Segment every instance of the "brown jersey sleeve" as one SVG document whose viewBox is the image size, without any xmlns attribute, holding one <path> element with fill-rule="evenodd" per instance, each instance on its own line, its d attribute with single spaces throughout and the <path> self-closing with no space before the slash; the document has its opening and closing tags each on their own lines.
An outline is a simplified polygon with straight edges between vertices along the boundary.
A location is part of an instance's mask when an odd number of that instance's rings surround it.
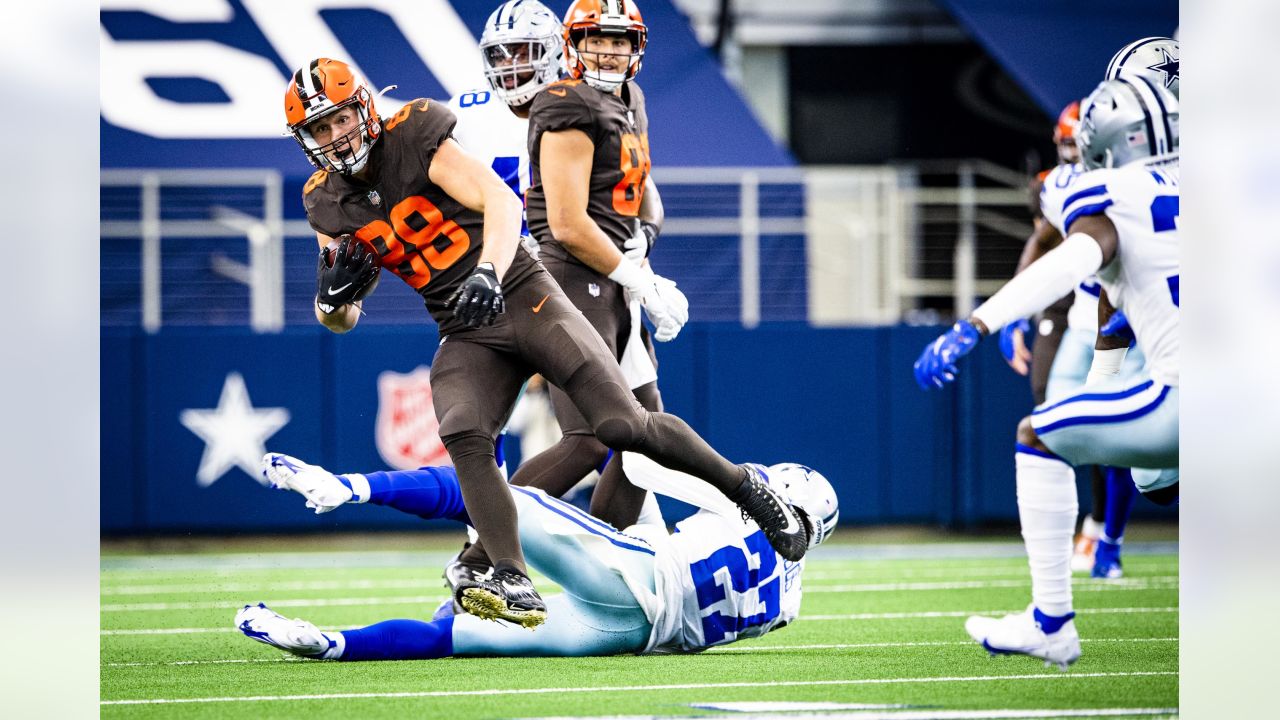
<svg viewBox="0 0 1280 720">
<path fill-rule="evenodd" d="M 341 234 L 343 218 L 338 211 L 338 204 L 333 181 L 325 170 L 317 170 L 306 182 L 303 189 L 303 203 L 310 226 L 318 232 L 333 237 Z"/>
<path fill-rule="evenodd" d="M 385 130 L 389 137 L 396 135 L 395 144 L 402 152 L 414 152 L 420 158 L 423 177 L 427 177 L 431 161 L 439 147 L 445 140 L 451 137 L 457 122 L 456 117 L 446 104 L 435 100 L 419 98 L 406 104 L 385 122 Z"/>
<path fill-rule="evenodd" d="M 597 124 L 592 110 L 587 103 L 568 83 L 581 81 L 561 81 L 550 86 L 536 96 L 530 109 L 530 124 L 545 132 L 552 132 L 578 128 L 594 138 Z"/>
</svg>

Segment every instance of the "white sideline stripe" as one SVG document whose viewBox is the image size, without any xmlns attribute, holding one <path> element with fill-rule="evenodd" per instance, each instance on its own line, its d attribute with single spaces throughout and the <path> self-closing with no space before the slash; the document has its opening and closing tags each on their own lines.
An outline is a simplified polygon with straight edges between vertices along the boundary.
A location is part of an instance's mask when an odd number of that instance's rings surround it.
<svg viewBox="0 0 1280 720">
<path fill-rule="evenodd" d="M 723 651 L 740 652 L 845 649 L 858 649 L 957 646 L 974 645 L 972 641 L 939 641 L 935 642 L 896 642 L 874 643 L 783 645 L 738 646 L 733 644 L 707 649 L 712 653 L 719 653 Z M 295 662 L 308 662 L 300 658 L 278 658 L 224 659 L 157 662 L 126 662 L 106 663 L 103 667 L 128 667 L 183 666 L 215 664 L 241 664 Z M 1096 639 L 1082 638 L 1081 643 L 1110 642 L 1139 643 L 1152 642 L 1178 642 L 1180 638 L 1169 637 L 1165 638 L 1102 638 Z"/>
<path fill-rule="evenodd" d="M 904 583 L 840 585 L 808 585 L 805 592 L 819 593 L 897 592 L 1030 587 L 1030 578 L 1018 580 Z M 438 604 L 448 596 L 429 596 L 351 597 L 338 598 L 290 599 L 272 601 L 272 607 L 308 607 L 416 604 Z M 1073 589 L 1078 592 L 1095 592 L 1129 590 L 1172 589 L 1177 588 L 1177 576 L 1156 576 L 1158 577 L 1089 581 L 1079 581 Z M 231 605 L 226 601 L 201 601 L 197 602 L 169 602 L 108 604 L 100 606 L 100 612 L 166 611 L 224 609 Z M 546 582 L 542 587 L 546 590 L 558 587 Z"/>
<path fill-rule="evenodd" d="M 736 713 L 730 716 L 717 717 L 737 717 L 746 720 L 781 717 L 818 718 L 825 720 L 1033 720 L 1072 717 L 1102 717 L 1177 716 L 1179 708 L 1126 708 L 1013 710 L 1009 709 L 979 710 L 847 710 L 843 711 L 819 710 L 820 714 L 776 715 L 766 709 L 761 712 L 753 712 L 749 709 L 735 710 L 731 706 L 748 704 L 721 703 L 716 705 L 698 705 L 700 709 L 715 710 L 724 709 Z M 572 720 L 606 720 L 602 717 L 592 718 L 573 718 Z M 567 718 L 541 718 L 529 720 L 571 720 Z"/>
<path fill-rule="evenodd" d="M 267 580 L 255 583 L 213 583 L 173 585 L 153 584 L 103 587 L 100 595 L 136 595 L 182 593 L 270 591 L 316 590 L 396 589 L 443 588 L 443 580 L 439 577 L 430 579 L 370 580 L 345 580 L 274 582 Z"/>
<path fill-rule="evenodd" d="M 825 620 L 875 620 L 967 617 L 971 615 L 1001 615 L 1022 612 L 1025 608 L 1014 610 L 958 611 L 937 611 L 902 613 L 871 613 L 836 615 L 801 615 L 796 619 L 804 621 Z M 1151 607 L 1149 608 L 1101 608 L 1077 609 L 1078 614 L 1178 613 L 1179 607 Z"/>
<path fill-rule="evenodd" d="M 1025 562 L 1015 566 L 967 568 L 909 568 L 890 573 L 878 568 L 871 570 L 848 569 L 844 570 L 812 570 L 807 565 L 804 574 L 805 580 L 867 580 L 877 574 L 889 574 L 894 579 L 910 578 L 1005 577 L 1022 577 L 1028 573 Z M 1158 572 L 1165 574 L 1178 569 L 1177 563 L 1145 564 L 1141 569 L 1148 572 Z"/>
<path fill-rule="evenodd" d="M 271 607 L 314 607 L 343 606 L 425 604 L 436 605 L 446 599 L 447 595 L 430 596 L 353 597 L 343 598 L 290 599 L 271 601 Z M 186 610 L 237 609 L 244 603 L 235 603 L 227 601 L 205 601 L 199 602 L 153 603 L 136 603 L 103 605 L 99 608 L 103 612 L 154 611 Z"/>
<path fill-rule="evenodd" d="M 804 588 L 805 592 L 838 592 L 845 593 L 862 592 L 919 591 L 1027 587 L 1031 585 L 1030 577 L 1024 579 L 1008 580 L 986 580 L 939 582 L 892 583 L 839 585 L 806 584 Z M 1150 577 L 1091 581 L 1082 579 L 1073 583 L 1073 590 L 1079 592 L 1132 589 L 1164 589 L 1177 587 L 1178 576 L 1154 576 Z"/>
<path fill-rule="evenodd" d="M 798 620 L 880 620 L 964 617 L 971 615 L 1001 615 L 1022 612 L 1025 608 L 964 611 L 941 611 L 898 613 L 872 613 L 841 615 L 801 615 Z M 236 627 L 203 628 L 157 628 L 100 630 L 100 636 L 141 635 L 190 634 L 217 632 L 238 632 Z M 1077 611 L 1084 614 L 1147 613 L 1178 613 L 1179 607 L 1150 607 L 1148 608 L 1104 608 L 1082 609 Z M 321 627 L 322 630 L 344 630 L 350 627 Z"/>
<path fill-rule="evenodd" d="M 972 682 L 1003 682 L 1013 680 L 1052 680 L 1160 676 L 1178 676 L 1178 671 L 1136 671 L 1109 673 L 1077 673 L 1061 672 L 1052 674 L 955 677 L 881 678 L 832 680 L 678 684 L 663 685 L 541 688 L 501 688 L 477 690 L 358 693 L 225 697 L 130 699 L 100 701 L 100 705 L 178 704 L 225 702 L 244 702 L 390 698 L 458 697 L 467 696 L 654 691 L 737 688 L 873 685 L 929 683 Z"/>
</svg>

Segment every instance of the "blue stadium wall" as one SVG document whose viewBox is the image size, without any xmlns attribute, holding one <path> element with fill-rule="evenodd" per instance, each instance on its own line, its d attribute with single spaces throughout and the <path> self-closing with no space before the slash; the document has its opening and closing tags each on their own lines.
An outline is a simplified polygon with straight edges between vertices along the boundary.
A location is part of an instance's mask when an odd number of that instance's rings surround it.
<svg viewBox="0 0 1280 720">
<path fill-rule="evenodd" d="M 915 386 L 909 369 L 918 351 L 940 329 L 910 327 L 814 329 L 798 324 L 767 325 L 753 330 L 715 324 L 690 325 L 676 342 L 660 347 L 661 385 L 667 408 L 687 420 L 730 459 L 768 463 L 798 460 L 821 470 L 838 488 L 844 523 L 921 523 L 960 527 L 1016 519 L 1012 460 L 1013 428 L 1030 404 L 1028 386 L 1005 367 L 993 343 L 983 345 L 966 364 L 964 382 L 945 392 L 924 393 Z M 269 490 L 237 467 L 204 488 L 195 480 L 205 443 L 178 421 L 183 410 L 215 407 L 228 372 L 243 376 L 253 406 L 287 408 L 291 419 L 265 442 L 268 449 L 297 455 L 343 472 L 387 469 L 374 446 L 379 371 L 407 372 L 430 363 L 437 340 L 434 325 L 418 327 L 365 327 L 339 337 L 317 327 L 292 329 L 278 335 L 257 335 L 243 329 L 167 329 L 153 336 L 129 329 L 104 329 L 102 340 L 101 521 L 104 534 L 352 529 L 420 529 L 423 521 L 373 506 L 315 517 L 295 494 Z M 1168 517 L 1169 513 L 1139 500 L 1138 514 Z M 680 517 L 688 508 L 668 504 L 668 520 Z"/>
</svg>

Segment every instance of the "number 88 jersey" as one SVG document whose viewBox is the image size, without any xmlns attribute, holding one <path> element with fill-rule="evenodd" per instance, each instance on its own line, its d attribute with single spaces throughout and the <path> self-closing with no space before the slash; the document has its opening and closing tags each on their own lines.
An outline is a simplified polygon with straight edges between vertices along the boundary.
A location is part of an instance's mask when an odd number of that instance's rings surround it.
<svg viewBox="0 0 1280 720">
<path fill-rule="evenodd" d="M 590 176 L 587 213 L 620 249 L 634 231 L 633 220 L 638 214 L 650 165 L 647 131 L 648 124 L 644 95 L 634 82 L 624 83 L 620 96 L 598 90 L 579 80 L 562 80 L 548 86 L 535 97 L 530 110 L 528 143 L 532 183 L 526 197 L 529 229 L 544 251 L 569 262 L 579 262 L 553 239 L 550 231 L 541 173 L 541 150 L 544 133 L 578 129 L 591 139 L 594 149 Z"/>
<path fill-rule="evenodd" d="M 798 615 L 802 598 L 801 575 L 805 561 L 790 563 L 776 553 L 755 523 L 747 523 L 704 510 L 677 524 L 666 552 L 659 553 L 655 569 L 656 593 L 663 603 L 646 652 L 696 651 L 746 638 L 757 637 L 793 621 Z"/>
</svg>

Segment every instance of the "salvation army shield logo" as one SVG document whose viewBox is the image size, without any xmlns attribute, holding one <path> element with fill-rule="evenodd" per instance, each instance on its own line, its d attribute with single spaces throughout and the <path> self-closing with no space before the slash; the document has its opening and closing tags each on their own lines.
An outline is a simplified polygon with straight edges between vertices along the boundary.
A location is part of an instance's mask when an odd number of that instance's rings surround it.
<svg viewBox="0 0 1280 720">
<path fill-rule="evenodd" d="M 439 423 L 433 407 L 429 368 L 424 365 L 407 374 L 385 371 L 378 376 L 378 389 L 379 399 L 375 434 L 376 446 L 383 460 L 394 468 L 404 470 L 416 469 L 423 466 L 452 464 L 439 435 Z"/>
</svg>

